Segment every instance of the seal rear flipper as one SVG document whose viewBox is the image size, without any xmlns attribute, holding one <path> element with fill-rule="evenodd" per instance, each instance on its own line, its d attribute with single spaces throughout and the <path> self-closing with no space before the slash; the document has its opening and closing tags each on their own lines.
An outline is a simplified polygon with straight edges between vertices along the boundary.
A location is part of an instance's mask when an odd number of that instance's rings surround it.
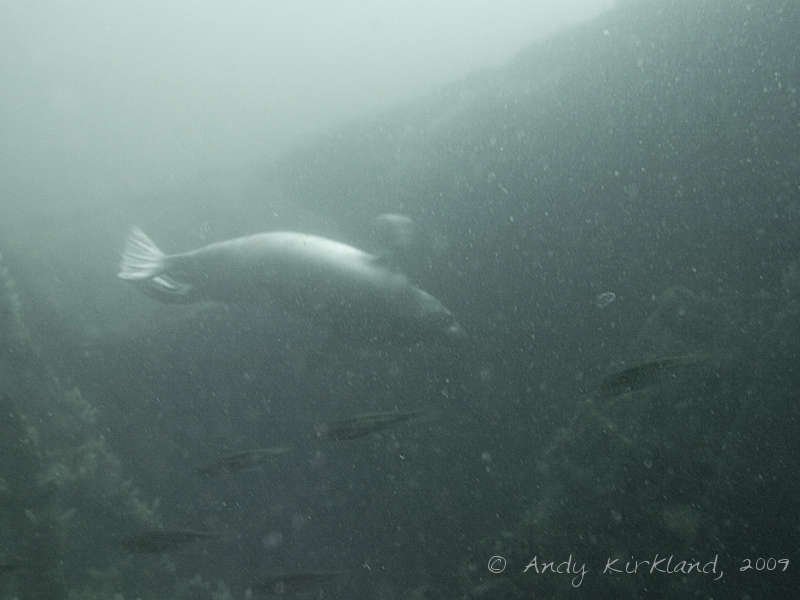
<svg viewBox="0 0 800 600">
<path fill-rule="evenodd" d="M 191 303 L 196 300 L 193 286 L 179 281 L 165 274 L 162 274 L 145 281 L 135 282 L 144 293 L 164 303 L 174 303 L 178 304 Z"/>
<path fill-rule="evenodd" d="M 119 278 L 132 281 L 149 280 L 162 273 L 166 270 L 165 260 L 166 256 L 146 234 L 137 227 L 132 227 L 129 233 L 120 263 Z"/>
</svg>

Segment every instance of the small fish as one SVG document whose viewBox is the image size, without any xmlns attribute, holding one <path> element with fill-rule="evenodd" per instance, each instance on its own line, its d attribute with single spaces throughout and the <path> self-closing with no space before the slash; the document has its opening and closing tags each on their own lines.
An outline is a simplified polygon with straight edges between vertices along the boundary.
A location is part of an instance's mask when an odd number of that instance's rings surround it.
<svg viewBox="0 0 800 600">
<path fill-rule="evenodd" d="M 274 457 L 287 453 L 292 449 L 289 447 L 272 447 L 249 450 L 225 456 L 218 460 L 198 468 L 197 470 L 201 475 L 209 477 L 214 477 L 222 475 L 229 475 L 242 471 L 256 468 L 270 461 Z"/>
<path fill-rule="evenodd" d="M 709 361 L 710 356 L 706 354 L 690 354 L 665 357 L 641 363 L 612 374 L 604 378 L 597 389 L 601 397 L 611 397 L 634 391 L 640 390 L 662 382 L 667 378 L 695 367 L 704 366 Z"/>
<path fill-rule="evenodd" d="M 347 574 L 349 571 L 339 570 L 328 570 L 280 573 L 270 575 L 254 586 L 254 590 L 264 593 L 279 595 L 288 594 L 300 594 L 317 591 L 321 586 Z"/>
<path fill-rule="evenodd" d="M 314 425 L 317 437 L 336 440 L 349 440 L 356 439 L 392 426 L 421 416 L 426 411 L 419 410 L 406 412 L 384 412 L 360 414 L 348 419 Z"/>
<path fill-rule="evenodd" d="M 215 539 L 220 537 L 220 533 L 190 530 L 159 530 L 147 531 L 123 538 L 121 544 L 127 551 L 135 553 L 161 553 L 170 551 L 188 543 L 204 539 Z"/>
<path fill-rule="evenodd" d="M 14 572 L 22 570 L 26 568 L 26 565 L 19 563 L 0 563 L 0 574 L 5 574 Z"/>
</svg>

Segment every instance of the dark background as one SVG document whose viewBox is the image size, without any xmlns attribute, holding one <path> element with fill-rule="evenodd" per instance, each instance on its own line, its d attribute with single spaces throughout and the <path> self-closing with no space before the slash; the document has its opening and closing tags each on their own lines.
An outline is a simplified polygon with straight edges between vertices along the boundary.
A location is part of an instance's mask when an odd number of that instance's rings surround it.
<svg viewBox="0 0 800 600">
<path fill-rule="evenodd" d="M 635 2 L 527 48 L 506 66 L 478 73 L 408 106 L 340 128 L 293 151 L 259 173 L 236 204 L 236 217 L 200 206 L 188 230 L 175 208 L 140 208 L 156 241 L 170 252 L 261 229 L 256 223 L 313 231 L 368 248 L 374 241 L 364 234 L 375 215 L 388 211 L 411 215 L 425 233 L 409 275 L 451 308 L 471 336 L 465 348 L 343 345 L 330 352 L 329 333 L 270 307 L 156 307 L 121 284 L 110 293 L 126 317 L 88 332 L 83 322 L 64 321 L 54 294 L 42 294 L 41 276 L 20 245 L 3 251 L 20 293 L 22 314 L 34 348 L 64 389 L 75 386 L 98 412 L 91 424 L 146 502 L 159 501 L 147 519 L 90 507 L 111 503 L 114 494 L 61 484 L 54 503 L 77 511 L 63 533 L 63 578 L 74 590 L 100 580 L 88 570 L 106 571 L 110 588 L 145 597 L 206 597 L 221 579 L 237 598 L 268 571 L 343 568 L 353 575 L 329 592 L 335 597 L 450 598 L 609 597 L 787 597 L 797 581 L 794 563 L 788 573 L 737 573 L 739 560 L 761 556 L 797 558 L 797 385 L 800 218 L 799 5 L 785 0 Z M 682 377 L 639 393 L 601 401 L 591 392 L 606 372 L 656 356 L 703 351 L 713 356 L 711 373 Z M 226 537 L 163 558 L 125 556 L 114 537 L 153 519 L 163 526 L 222 530 Z M 365 439 L 336 443 L 314 439 L 313 424 L 364 411 L 429 408 L 429 417 Z M 705 562 L 719 553 L 726 577 L 664 575 L 598 576 L 607 557 L 650 559 L 656 552 Z M 262 469 L 207 482 L 193 469 L 227 452 L 288 444 L 296 449 Z M 519 574 L 534 555 L 564 561 L 570 553 L 593 569 L 577 592 L 566 577 Z M 87 272 L 113 278 L 113 251 L 86 250 Z M 490 577 L 485 564 L 493 553 L 509 558 L 507 574 Z M 16 397 L 16 411 L 42 415 L 47 408 Z M 607 290 L 617 294 L 614 303 L 600 309 L 594 298 Z M 121 245 L 123 231 L 105 231 L 111 249 Z"/>
</svg>

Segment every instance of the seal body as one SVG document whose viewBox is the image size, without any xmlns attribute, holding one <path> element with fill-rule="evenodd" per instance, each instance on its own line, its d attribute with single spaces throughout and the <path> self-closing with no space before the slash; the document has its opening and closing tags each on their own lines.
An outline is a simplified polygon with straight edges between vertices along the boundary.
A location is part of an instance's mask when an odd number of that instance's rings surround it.
<svg viewBox="0 0 800 600">
<path fill-rule="evenodd" d="M 372 337 L 388 335 L 418 339 L 432 336 L 463 337 L 463 330 L 451 313 L 438 299 L 411 283 L 405 275 L 389 267 L 378 257 L 346 244 L 318 236 L 294 232 L 268 232 L 216 243 L 188 252 L 169 255 L 163 253 L 141 230 L 134 228 L 130 232 L 118 275 L 160 301 L 185 303 L 207 300 L 235 303 L 259 303 L 271 298 L 290 311 L 327 321 L 341 331 Z"/>
</svg>

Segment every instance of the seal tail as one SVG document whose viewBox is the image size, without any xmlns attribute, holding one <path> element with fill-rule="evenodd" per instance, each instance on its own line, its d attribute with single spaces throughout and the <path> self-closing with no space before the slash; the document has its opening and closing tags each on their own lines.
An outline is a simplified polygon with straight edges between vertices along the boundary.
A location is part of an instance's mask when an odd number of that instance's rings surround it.
<svg viewBox="0 0 800 600">
<path fill-rule="evenodd" d="M 130 230 L 122 256 L 118 277 L 125 280 L 136 281 L 149 280 L 163 273 L 166 269 L 165 260 L 166 256 L 142 230 L 134 226 Z"/>
<path fill-rule="evenodd" d="M 180 274 L 180 269 L 177 276 L 169 271 L 181 265 L 181 255 L 166 255 L 156 245 L 139 227 L 131 227 L 122 256 L 118 278 L 132 282 L 143 292 L 162 302 L 169 303 L 190 303 L 197 300 L 196 291 L 192 285 L 177 278 Z"/>
</svg>

